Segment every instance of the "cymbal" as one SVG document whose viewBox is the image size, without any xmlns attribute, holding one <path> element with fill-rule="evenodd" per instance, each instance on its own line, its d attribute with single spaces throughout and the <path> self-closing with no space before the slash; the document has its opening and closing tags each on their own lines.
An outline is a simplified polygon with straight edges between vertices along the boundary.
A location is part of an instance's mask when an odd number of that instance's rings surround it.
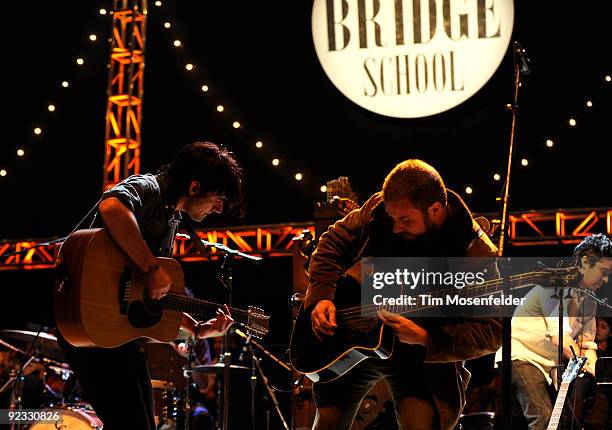
<svg viewBox="0 0 612 430">
<path fill-rule="evenodd" d="M 45 356 L 58 360 L 63 361 L 64 357 L 62 352 L 58 345 L 56 336 L 50 333 L 44 332 L 40 332 L 36 341 L 35 351 Z M 28 343 L 29 345 L 36 338 L 37 332 L 25 330 L 6 329 L 0 331 L 0 336 Z"/>
<path fill-rule="evenodd" d="M 224 363 L 217 363 L 212 365 L 202 365 L 194 367 L 192 371 L 199 373 L 206 373 L 223 374 L 225 369 Z M 248 367 L 237 365 L 230 365 L 230 373 L 239 373 L 248 371 L 252 370 Z"/>
</svg>

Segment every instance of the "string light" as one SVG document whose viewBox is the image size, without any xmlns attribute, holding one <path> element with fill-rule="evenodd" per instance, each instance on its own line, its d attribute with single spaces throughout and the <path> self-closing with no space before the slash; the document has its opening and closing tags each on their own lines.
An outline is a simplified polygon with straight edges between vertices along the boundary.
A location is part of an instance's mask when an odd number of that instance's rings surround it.
<svg viewBox="0 0 612 430">
<path fill-rule="evenodd" d="M 495 181 L 499 181 L 501 178 L 501 176 L 497 173 L 495 173 L 493 177 L 493 178 Z"/>
<path fill-rule="evenodd" d="M 261 149 L 263 146 L 263 142 L 259 141 L 257 141 L 255 145 L 257 147 L 255 148 Z"/>
<path fill-rule="evenodd" d="M 524 166 L 528 166 L 529 162 L 527 159 L 523 158 L 521 161 L 521 165 Z"/>
<path fill-rule="evenodd" d="M 53 104 L 49 104 L 51 105 L 48 105 L 48 111 L 53 112 L 55 111 L 55 106 Z"/>
<path fill-rule="evenodd" d="M 297 181 L 301 181 L 303 179 L 303 175 L 301 173 L 297 173 L 295 174 L 295 178 Z"/>
<path fill-rule="evenodd" d="M 61 84 L 61 85 L 63 88 L 67 88 L 69 86 L 69 82 L 67 81 L 63 81 Z"/>
<path fill-rule="evenodd" d="M 178 40 L 174 40 L 173 45 L 176 47 L 180 47 L 182 45 L 181 41 L 177 39 Z"/>
<path fill-rule="evenodd" d="M 95 41 L 97 40 L 97 36 L 95 34 L 91 34 L 89 37 L 90 41 Z"/>
<path fill-rule="evenodd" d="M 100 9 L 99 12 L 100 15 L 106 15 L 107 12 L 106 9 Z"/>
<path fill-rule="evenodd" d="M 24 156 L 25 154 L 24 150 L 22 149 L 18 149 L 17 151 L 17 155 L 20 157 Z"/>
<path fill-rule="evenodd" d="M 169 29 L 171 27 L 171 23 L 169 22 L 165 22 L 164 24 L 164 28 Z"/>
<path fill-rule="evenodd" d="M 80 66 L 84 64 L 84 60 L 81 58 L 77 58 L 76 63 Z"/>
<path fill-rule="evenodd" d="M 554 141 L 550 139 L 547 139 L 546 142 L 546 146 L 550 148 L 554 146 Z"/>
<path fill-rule="evenodd" d="M 186 70 L 191 71 L 194 69 L 194 65 L 190 63 L 189 63 L 185 65 Z"/>
<path fill-rule="evenodd" d="M 232 125 L 233 125 L 233 128 L 237 129 L 241 127 L 241 125 L 238 121 L 234 121 Z"/>
<path fill-rule="evenodd" d="M 468 188 L 467 186 L 465 190 L 466 194 L 468 194 L 469 195 L 473 193 L 473 189 L 472 188 L 468 186 Z"/>
<path fill-rule="evenodd" d="M 1 170 L 0 171 L 0 175 L 1 177 L 5 177 L 7 175 L 7 171 L 3 169 Z"/>
<path fill-rule="evenodd" d="M 322 193 L 326 193 L 327 191 L 327 187 L 326 185 L 322 185 L 320 188 L 320 190 Z"/>
<path fill-rule="evenodd" d="M 276 158 L 272 160 L 272 165 L 274 166 L 278 166 L 280 162 L 281 161 L 277 158 Z"/>
<path fill-rule="evenodd" d="M 224 106 L 222 105 L 218 105 L 216 109 L 219 112 L 223 112 L 224 110 Z"/>
<path fill-rule="evenodd" d="M 206 85 L 203 85 L 201 88 L 201 89 L 203 92 L 207 92 L 209 89 L 210 88 Z"/>
<path fill-rule="evenodd" d="M 574 125 L 575 127 L 577 123 L 575 119 L 571 118 L 569 120 L 569 125 L 573 127 Z"/>
<path fill-rule="evenodd" d="M 34 134 L 36 135 L 40 135 L 42 133 L 42 129 L 38 127 L 37 126 L 34 130 Z"/>
<path fill-rule="evenodd" d="M 592 101 L 588 100 L 586 103 L 587 108 L 588 107 L 592 107 L 593 105 Z"/>
</svg>

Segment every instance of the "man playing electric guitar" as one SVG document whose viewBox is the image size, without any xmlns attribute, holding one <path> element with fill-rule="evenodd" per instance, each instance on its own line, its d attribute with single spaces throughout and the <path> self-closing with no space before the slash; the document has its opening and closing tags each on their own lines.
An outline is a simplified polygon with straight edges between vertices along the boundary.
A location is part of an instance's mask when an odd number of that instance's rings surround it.
<svg viewBox="0 0 612 430">
<path fill-rule="evenodd" d="M 222 212 L 224 205 L 231 210 L 242 209 L 242 171 L 231 153 L 215 144 L 198 142 L 184 147 L 170 165 L 163 167 L 158 175 L 134 175 L 104 193 L 98 207 L 102 219 L 112 238 L 145 276 L 145 282 L 150 298 L 159 299 L 168 293 L 171 281 L 169 276 L 159 264 L 156 256 L 171 257 L 180 218 L 186 215 L 194 221 L 200 222 L 209 214 Z M 104 429 L 154 430 L 153 394 L 145 354 L 136 340 L 115 348 L 74 347 L 59 334 L 58 341 L 94 409 L 104 424 Z M 218 336 L 226 332 L 233 321 L 228 309 L 217 309 L 216 317 L 201 324 L 188 315 L 183 313 L 181 325 L 201 338 Z"/>
<path fill-rule="evenodd" d="M 436 257 L 488 257 L 496 255 L 496 248 L 474 220 L 468 208 L 457 194 L 445 188 L 442 178 L 433 167 L 420 160 L 407 160 L 396 166 L 385 179 L 382 191 L 374 195 L 359 209 L 353 211 L 332 226 L 321 237 L 309 267 L 309 285 L 304 305 L 304 309 L 311 309 L 312 331 L 318 339 L 333 338 L 336 328 L 336 307 L 334 303 L 336 284 L 347 270 L 363 257 Z M 463 361 L 497 351 L 501 343 L 501 321 L 496 318 L 431 318 L 415 321 L 396 315 L 386 314 L 379 317 L 396 331 L 397 339 L 392 356 L 386 360 L 374 358 L 365 359 L 345 374 L 330 382 L 314 384 L 313 391 L 317 409 L 314 430 L 349 429 L 361 401 L 371 387 L 382 378 L 386 380 L 394 400 L 398 422 L 403 430 L 453 429 L 465 403 L 465 392 L 470 374 L 463 366 Z M 489 276 L 499 276 L 497 267 L 487 267 Z"/>
</svg>

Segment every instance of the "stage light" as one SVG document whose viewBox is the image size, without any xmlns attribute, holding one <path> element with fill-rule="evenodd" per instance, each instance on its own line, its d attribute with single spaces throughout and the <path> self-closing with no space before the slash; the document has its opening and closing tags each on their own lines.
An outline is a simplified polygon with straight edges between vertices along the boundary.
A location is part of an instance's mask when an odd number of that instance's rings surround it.
<svg viewBox="0 0 612 430">
<path fill-rule="evenodd" d="M 222 105 L 218 105 L 216 109 L 219 112 L 223 112 L 224 110 L 224 106 Z"/>
<path fill-rule="evenodd" d="M 521 165 L 524 166 L 528 166 L 529 162 L 527 159 L 523 158 L 521 161 Z"/>
<path fill-rule="evenodd" d="M 605 81 L 607 82 L 611 82 L 612 81 L 612 77 L 610 75 L 606 75 L 605 77 Z"/>
<path fill-rule="evenodd" d="M 48 111 L 53 112 L 55 111 L 55 106 L 53 104 L 49 104 L 51 105 L 48 105 Z"/>
<path fill-rule="evenodd" d="M 67 81 L 63 81 L 61 84 L 63 88 L 67 88 L 69 86 L 69 82 Z"/>
<path fill-rule="evenodd" d="M 553 140 L 549 139 L 547 140 L 546 141 L 546 146 L 549 147 L 549 148 L 554 146 L 554 144 Z"/>
<path fill-rule="evenodd" d="M 262 148 L 263 146 L 263 142 L 259 141 L 257 141 L 255 145 L 258 149 Z"/>
<path fill-rule="evenodd" d="M 297 173 L 295 174 L 295 178 L 298 182 L 299 181 L 303 179 L 303 175 L 301 173 Z"/>
<path fill-rule="evenodd" d="M 91 34 L 89 37 L 90 41 L 95 41 L 97 40 L 97 36 L 95 34 Z"/>
<path fill-rule="evenodd" d="M 190 63 L 189 63 L 185 65 L 186 70 L 190 71 L 194 69 L 194 65 Z"/>
<path fill-rule="evenodd" d="M 162 2 L 158 0 L 158 1 L 155 2 L 155 6 L 159 7 L 162 6 Z"/>
<path fill-rule="evenodd" d="M 207 92 L 209 89 L 210 88 L 206 85 L 203 85 L 201 88 L 201 89 L 203 92 Z"/>
<path fill-rule="evenodd" d="M 471 187 L 467 186 L 465 190 L 466 194 L 470 195 L 470 193 L 471 195 L 473 191 Z"/>
<path fill-rule="evenodd" d="M 322 193 L 326 193 L 327 191 L 327 187 L 326 185 L 322 185 L 320 188 L 320 190 Z"/>
<path fill-rule="evenodd" d="M 42 129 L 38 127 L 37 126 L 34 130 L 34 134 L 36 135 L 40 135 L 42 133 Z"/>
<path fill-rule="evenodd" d="M 76 63 L 80 66 L 84 64 L 84 60 L 81 58 L 77 58 Z"/>
<path fill-rule="evenodd" d="M 575 127 L 577 123 L 575 119 L 571 118 L 569 120 L 569 125 L 573 127 L 574 125 Z"/>
<path fill-rule="evenodd" d="M 497 173 L 495 173 L 493 177 L 493 178 L 495 181 L 499 181 L 501 178 L 501 176 Z"/>
<path fill-rule="evenodd" d="M 107 12 L 106 9 L 100 9 L 99 12 L 100 15 L 106 15 Z"/>
<path fill-rule="evenodd" d="M 18 149 L 17 151 L 17 155 L 20 157 L 24 156 L 25 154 L 24 150 L 22 149 Z"/>
<path fill-rule="evenodd" d="M 1 170 L 0 171 L 0 176 L 4 177 L 5 176 L 7 175 L 7 171 L 3 169 Z"/>
<path fill-rule="evenodd" d="M 281 161 L 277 158 L 276 158 L 272 160 L 272 165 L 274 166 L 278 166 L 280 162 Z"/>
<path fill-rule="evenodd" d="M 180 47 L 182 45 L 181 41 L 177 39 L 178 40 L 174 40 L 173 45 L 176 47 Z"/>
<path fill-rule="evenodd" d="M 169 22 L 165 22 L 164 24 L 164 28 L 169 29 L 171 27 L 171 23 Z"/>
<path fill-rule="evenodd" d="M 588 100 L 586 103 L 587 108 L 588 107 L 592 107 L 593 105 L 592 101 Z"/>
</svg>

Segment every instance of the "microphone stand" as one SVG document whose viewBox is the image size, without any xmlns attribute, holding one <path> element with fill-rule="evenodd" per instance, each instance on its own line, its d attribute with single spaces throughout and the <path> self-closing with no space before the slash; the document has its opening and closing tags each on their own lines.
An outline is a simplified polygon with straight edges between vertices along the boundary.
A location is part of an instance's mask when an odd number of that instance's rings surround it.
<svg viewBox="0 0 612 430">
<path fill-rule="evenodd" d="M 211 254 L 208 249 L 213 248 L 218 252 L 222 254 L 222 262 L 218 274 L 218 278 L 225 289 L 225 302 L 229 308 L 232 304 L 233 276 L 233 268 L 234 258 L 238 256 L 258 264 L 263 258 L 252 256 L 230 248 L 225 245 L 220 243 L 216 243 L 201 239 L 191 224 L 186 221 L 185 226 L 190 235 L 181 234 L 177 234 L 177 237 L 188 238 L 194 245 L 200 254 L 206 257 L 210 258 Z M 223 377 L 223 409 L 222 430 L 229 430 L 229 413 L 231 357 L 231 353 L 229 349 L 229 331 L 224 334 L 223 352 L 220 361 L 224 362 Z"/>
<path fill-rule="evenodd" d="M 290 372 L 291 371 L 291 367 L 278 358 L 250 336 L 236 328 L 234 332 L 246 340 L 245 341 L 244 347 L 250 351 L 252 358 L 252 373 L 251 377 L 252 399 L 252 412 L 254 410 L 255 388 L 257 382 L 256 369 L 269 394 L 269 397 L 273 404 L 276 412 L 282 424 L 284 429 L 289 430 L 289 426 L 283 416 L 273 389 L 261 368 L 259 362 L 261 359 L 256 356 L 255 351 L 255 347 L 264 354 L 286 370 Z M 269 406 L 266 411 L 266 428 L 269 429 L 270 422 L 269 417 Z M 252 413 L 253 427 L 255 429 L 254 416 L 254 412 Z"/>
<path fill-rule="evenodd" d="M 512 163 L 516 137 L 516 126 L 518 110 L 518 102 L 519 90 L 521 86 L 521 75 L 526 75 L 531 72 L 530 63 L 525 54 L 525 50 L 521 46 L 518 41 L 513 41 L 513 48 L 514 93 L 513 103 L 506 106 L 512 111 L 512 116 L 506 176 L 502 190 L 501 203 L 501 211 L 498 248 L 498 257 L 504 256 L 504 250 L 509 199 L 509 190 L 510 184 Z M 511 379 L 511 317 L 502 317 L 502 405 L 501 410 L 503 430 L 511 430 L 511 398 L 512 394 Z M 510 292 L 508 283 L 504 281 L 503 288 L 503 294 L 507 296 Z"/>
</svg>

